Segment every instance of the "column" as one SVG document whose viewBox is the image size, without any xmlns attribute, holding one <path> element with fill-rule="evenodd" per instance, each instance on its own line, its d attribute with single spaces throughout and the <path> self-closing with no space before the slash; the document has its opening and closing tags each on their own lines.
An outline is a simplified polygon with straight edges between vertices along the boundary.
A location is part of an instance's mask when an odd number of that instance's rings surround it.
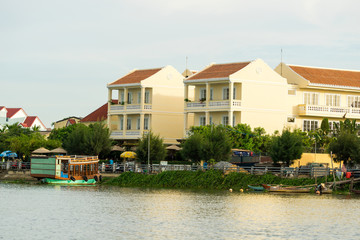
<svg viewBox="0 0 360 240">
<path fill-rule="evenodd" d="M 127 114 L 123 114 L 123 136 L 124 138 L 126 134 L 127 122 Z"/>
<path fill-rule="evenodd" d="M 229 124 L 232 128 L 233 124 L 233 112 L 231 109 L 228 114 L 229 120 Z"/>
<path fill-rule="evenodd" d="M 124 109 L 125 111 L 127 107 L 128 97 L 128 89 L 126 88 L 124 88 Z"/>
<path fill-rule="evenodd" d="M 140 104 L 140 108 L 142 112 L 144 109 L 145 95 L 145 87 L 141 86 L 141 91 Z"/>
<path fill-rule="evenodd" d="M 187 107 L 187 101 L 186 103 L 185 99 L 189 99 L 188 96 L 188 85 L 186 84 L 184 84 L 184 109 L 188 108 Z M 185 127 L 186 129 L 186 126 Z"/>
<path fill-rule="evenodd" d="M 140 135 L 142 135 L 144 130 L 144 113 L 141 113 L 140 116 Z"/>
<path fill-rule="evenodd" d="M 186 137 L 186 133 L 188 122 L 188 114 L 186 111 L 184 114 L 184 132 L 183 137 Z"/>
<path fill-rule="evenodd" d="M 209 125 L 210 123 L 210 116 L 209 111 L 206 111 L 205 114 L 205 125 Z"/>
<path fill-rule="evenodd" d="M 209 105 L 210 95 L 210 85 L 207 81 L 206 86 L 206 107 L 210 106 Z"/>
<path fill-rule="evenodd" d="M 110 119 L 111 117 L 110 112 L 111 108 L 112 94 L 112 89 L 108 88 L 108 104 L 107 119 L 107 125 L 110 131 L 111 131 L 111 127 L 110 122 L 111 124 L 111 119 Z"/>
<path fill-rule="evenodd" d="M 230 82 L 229 85 L 229 101 L 230 109 L 232 109 L 233 105 L 233 96 L 234 90 L 233 92 L 234 87 L 234 83 L 232 82 Z"/>
</svg>

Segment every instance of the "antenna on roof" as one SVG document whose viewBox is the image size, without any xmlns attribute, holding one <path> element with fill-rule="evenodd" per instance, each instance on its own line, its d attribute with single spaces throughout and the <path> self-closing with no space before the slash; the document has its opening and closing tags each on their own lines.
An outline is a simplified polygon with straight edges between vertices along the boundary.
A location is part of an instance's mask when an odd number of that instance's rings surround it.
<svg viewBox="0 0 360 240">
<path fill-rule="evenodd" d="M 282 67 L 283 63 L 282 58 L 283 51 L 281 47 L 281 64 L 280 62 L 281 66 L 281 77 L 282 75 Z"/>
<path fill-rule="evenodd" d="M 186 70 L 185 68 L 186 74 L 185 73 L 186 77 L 185 75 L 186 79 L 188 76 L 188 70 L 187 66 L 188 62 L 188 58 L 186 55 Z"/>
</svg>

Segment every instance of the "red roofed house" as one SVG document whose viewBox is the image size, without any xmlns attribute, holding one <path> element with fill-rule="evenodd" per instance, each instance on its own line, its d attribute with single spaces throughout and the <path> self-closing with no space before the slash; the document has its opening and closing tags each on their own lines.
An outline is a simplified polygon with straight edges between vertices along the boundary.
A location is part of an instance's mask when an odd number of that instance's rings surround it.
<svg viewBox="0 0 360 240">
<path fill-rule="evenodd" d="M 56 129 L 71 126 L 69 125 L 73 125 L 79 122 L 83 118 L 76 117 L 72 116 L 74 117 L 68 117 L 58 121 L 54 123 L 54 129 Z"/>
<path fill-rule="evenodd" d="M 0 107 L 0 125 L 4 126 L 6 124 L 11 125 L 17 123 L 19 123 L 22 127 L 27 128 L 31 128 L 35 126 L 39 127 L 40 132 L 41 131 L 45 131 L 46 127 L 45 126 L 37 116 L 28 116 L 22 108 L 12 108 Z"/>
<path fill-rule="evenodd" d="M 259 59 L 253 61 L 245 62 L 221 64 L 211 64 L 204 69 L 192 75 L 184 80 L 185 88 L 185 132 L 192 126 L 201 126 L 211 124 L 218 124 L 234 126 L 241 123 L 249 124 L 252 128 L 259 127 L 263 127 L 269 134 L 276 130 L 282 130 L 286 124 L 287 110 L 287 105 L 285 100 L 287 96 L 287 84 L 286 79 L 280 76 L 263 61 Z M 192 93 L 194 87 L 195 94 Z"/>
<path fill-rule="evenodd" d="M 108 109 L 108 103 L 106 103 L 88 115 L 83 118 L 80 122 L 86 125 L 88 125 L 97 122 L 103 122 L 107 127 Z M 116 100 L 111 101 L 115 104 L 117 104 L 119 102 Z"/>
<path fill-rule="evenodd" d="M 329 118 L 330 128 L 334 128 L 334 122 L 338 122 L 347 118 L 360 120 L 360 71 L 299 66 L 280 63 L 275 70 L 282 76 L 286 78 L 289 84 L 288 95 L 288 119 L 292 121 L 288 123 L 295 128 L 300 128 L 304 131 L 310 131 L 319 128 L 323 118 Z"/>
<path fill-rule="evenodd" d="M 184 100 L 183 91 L 184 87 L 183 82 L 183 76 L 174 68 L 170 66 L 154 69 L 134 70 L 117 80 L 107 85 L 108 89 L 108 125 L 111 132 L 111 138 L 123 141 L 137 141 L 145 133 L 150 130 L 164 139 L 164 143 L 169 144 L 176 143 L 176 139 L 183 138 L 183 104 Z M 114 93 L 117 97 L 117 103 L 109 103 Z"/>
</svg>

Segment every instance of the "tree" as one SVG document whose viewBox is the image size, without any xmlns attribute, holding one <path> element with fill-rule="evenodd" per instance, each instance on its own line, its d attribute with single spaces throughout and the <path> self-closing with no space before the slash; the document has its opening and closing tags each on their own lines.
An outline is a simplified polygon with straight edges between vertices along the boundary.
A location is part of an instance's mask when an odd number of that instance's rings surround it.
<svg viewBox="0 0 360 240">
<path fill-rule="evenodd" d="M 183 151 L 181 151 L 185 159 L 191 159 L 193 162 L 198 163 L 202 160 L 203 154 L 203 141 L 204 143 L 203 135 L 199 133 L 196 133 L 192 135 L 183 143 L 182 150 Z"/>
<path fill-rule="evenodd" d="M 288 166 L 292 164 L 293 160 L 298 159 L 300 159 L 303 151 L 303 139 L 301 135 L 299 133 L 295 132 L 290 132 L 290 130 L 286 129 L 285 129 L 280 136 L 274 136 L 271 142 L 269 152 L 275 164 L 285 163 Z"/>
<path fill-rule="evenodd" d="M 88 127 L 82 124 L 77 124 L 73 126 L 76 126 L 72 132 L 68 134 L 67 138 L 65 138 L 63 142 L 63 146 L 67 151 L 70 154 L 83 154 L 87 155 L 90 154 L 89 148 L 88 146 L 88 142 L 87 142 L 89 138 L 90 132 Z"/>
<path fill-rule="evenodd" d="M 329 154 L 331 152 L 335 154 L 334 160 L 338 162 L 342 161 L 346 164 L 352 165 L 356 163 L 360 163 L 360 141 L 356 134 L 345 131 L 340 133 L 337 137 L 332 140 L 329 145 L 328 150 Z"/>
<path fill-rule="evenodd" d="M 166 149 L 163 143 L 162 137 L 161 139 L 159 135 L 154 135 L 150 130 L 148 133 L 144 133 L 142 137 L 139 141 L 139 144 L 136 151 L 137 157 L 142 163 L 147 163 L 149 158 L 148 159 L 149 153 L 149 139 L 150 141 L 150 164 L 152 164 L 154 160 L 157 161 L 162 161 L 165 159 L 166 153 Z"/>
<path fill-rule="evenodd" d="M 100 122 L 100 123 L 89 124 L 90 131 L 88 137 L 88 144 L 89 150 L 88 152 L 92 155 L 98 155 L 101 153 L 109 153 L 111 149 L 112 142 L 110 138 L 110 132 L 108 128 L 106 128 L 104 124 Z"/>
<path fill-rule="evenodd" d="M 227 131 L 223 126 L 219 125 L 220 126 L 212 126 L 209 130 L 205 132 L 204 136 L 204 140 L 203 151 L 204 160 L 209 161 L 212 159 L 216 162 L 223 161 L 228 161 L 230 157 L 231 153 L 232 143 L 226 131 Z"/>
</svg>

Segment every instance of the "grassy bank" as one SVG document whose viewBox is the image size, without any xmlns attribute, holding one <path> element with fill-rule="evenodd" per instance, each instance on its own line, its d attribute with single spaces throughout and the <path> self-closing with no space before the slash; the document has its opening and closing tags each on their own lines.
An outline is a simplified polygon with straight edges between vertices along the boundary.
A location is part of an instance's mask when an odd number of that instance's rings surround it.
<svg viewBox="0 0 360 240">
<path fill-rule="evenodd" d="M 207 171 L 166 171 L 158 174 L 152 175 L 141 174 L 130 172 L 123 173 L 118 177 L 104 180 L 103 184 L 125 187 L 143 187 L 166 188 L 176 188 L 199 189 L 215 189 L 224 190 L 232 188 L 234 190 L 247 189 L 249 185 L 259 185 L 264 183 L 269 184 L 280 184 L 292 186 L 297 186 L 315 184 L 315 179 L 305 178 L 293 179 L 281 178 L 271 174 L 261 175 L 253 175 L 242 173 L 236 173 L 236 172 L 225 175 L 220 171 L 216 170 L 209 170 Z M 318 178 L 316 183 L 325 182 L 325 178 Z M 328 177 L 327 181 L 331 181 Z"/>
</svg>

